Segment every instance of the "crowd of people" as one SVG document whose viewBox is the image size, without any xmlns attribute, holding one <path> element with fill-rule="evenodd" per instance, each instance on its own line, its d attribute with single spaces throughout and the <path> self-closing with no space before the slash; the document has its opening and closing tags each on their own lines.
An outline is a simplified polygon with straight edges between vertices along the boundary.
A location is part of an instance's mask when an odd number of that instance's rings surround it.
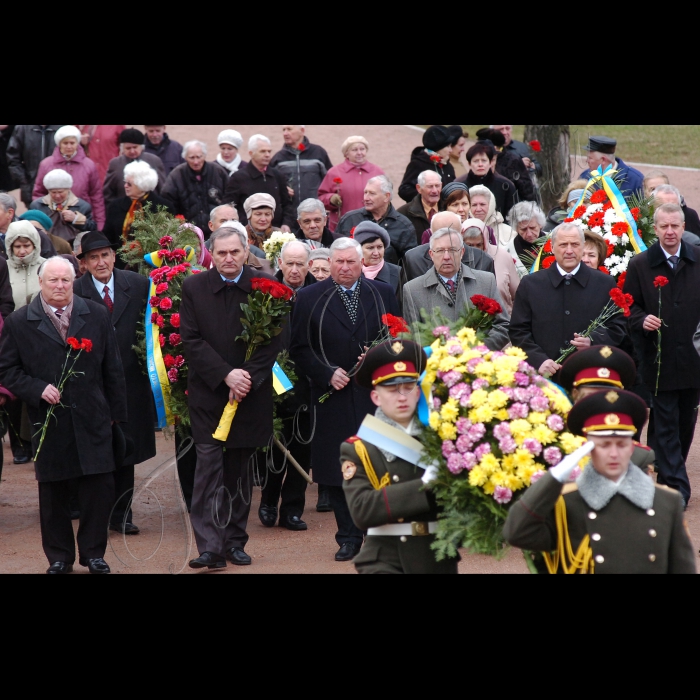
<svg viewBox="0 0 700 700">
<path fill-rule="evenodd" d="M 575 347 L 574 359 L 599 345 L 631 357 L 633 370 L 625 385 L 651 408 L 647 441 L 654 452 L 657 483 L 676 491 L 682 512 L 692 498 L 686 467 L 700 400 L 700 221 L 662 170 L 643 175 L 620 159 L 615 140 L 599 135 L 588 139 L 588 169 L 570 182 L 555 209 L 543 211 L 538 189 L 543 168 L 527 145 L 514 139 L 510 124 L 481 129 L 470 149 L 461 126 L 430 126 L 411 154 L 396 193 L 406 204 L 394 207 L 395 185 L 371 156 L 371 143 L 362 135 L 348 135 L 340 147 L 344 160 L 335 166 L 324 148 L 310 141 L 304 125 L 283 125 L 284 148 L 274 154 L 269 136 L 225 129 L 218 135 L 215 155 L 201 139 L 180 144 L 169 138 L 165 126 L 1 125 L 0 188 L 0 398 L 15 464 L 34 460 L 39 491 L 42 542 L 51 574 L 70 573 L 77 558 L 71 520 L 79 518 L 77 561 L 95 574 L 111 572 L 105 556 L 109 531 L 139 535 L 130 504 L 135 466 L 155 456 L 156 409 L 147 374 L 135 349 L 139 327 L 149 303 L 148 279 L 128 267 L 118 250 L 133 239 L 138 212 L 162 210 L 185 220 L 198 235 L 197 263 L 205 271 L 185 281 L 178 320 L 183 355 L 188 364 L 188 405 L 191 429 L 177 434 L 178 474 L 200 554 L 189 563 L 193 569 L 252 564 L 246 549 L 252 488 L 263 488 L 258 514 L 262 526 L 304 531 L 308 474 L 320 489 L 316 510 L 333 512 L 337 524 L 335 561 L 355 561 L 360 572 L 453 572 L 457 562 L 434 563 L 429 547 L 437 512 L 429 493 L 432 473 L 417 478 L 413 465 L 379 449 L 356 446 L 356 433 L 368 413 L 410 436 L 418 435 L 415 414 L 424 352 L 409 340 L 368 349 L 380 334 L 387 314 L 403 317 L 412 329 L 424 321 L 459 321 L 479 294 L 500 306 L 484 342 L 493 351 L 519 346 L 538 373 L 566 385 L 567 365 L 558 361 L 562 348 Z M 600 270 L 609 250 L 602 236 L 565 220 L 584 194 L 592 170 L 613 164 L 621 193 L 653 197 L 656 243 L 631 260 L 623 288 L 635 299 L 629 319 L 619 314 L 590 338 L 582 333 L 606 306 L 616 281 Z M 250 359 L 241 340 L 243 311 L 254 278 L 273 278 L 291 290 L 291 310 L 282 332 Z M 297 377 L 293 392 L 274 409 L 284 427 L 278 435 L 301 469 L 274 447 L 260 457 L 273 435 L 273 364 L 286 349 Z M 235 428 L 223 442 L 212 436 L 225 405 L 236 400 Z M 73 340 L 90 338 L 73 365 L 81 370 L 59 384 Z M 536 272 L 532 266 L 547 236 L 556 263 Z M 264 245 L 277 233 L 292 234 L 274 259 L 265 254 Z M 624 398 L 638 434 L 646 420 L 634 399 Z M 574 465 L 568 464 L 547 484 L 554 498 Z M 581 432 L 596 437 L 584 406 L 576 415 Z M 667 277 L 663 322 L 659 316 L 658 276 Z M 511 527 L 512 543 L 534 548 Z M 41 438 L 32 427 L 46 423 L 49 408 L 53 416 Z M 16 187 L 28 211 L 17 217 Z"/>
</svg>

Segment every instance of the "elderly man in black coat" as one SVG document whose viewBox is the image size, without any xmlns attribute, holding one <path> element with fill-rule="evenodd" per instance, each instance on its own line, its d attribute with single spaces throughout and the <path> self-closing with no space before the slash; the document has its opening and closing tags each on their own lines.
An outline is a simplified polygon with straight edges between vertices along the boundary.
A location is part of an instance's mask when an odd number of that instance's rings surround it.
<svg viewBox="0 0 700 700">
<path fill-rule="evenodd" d="M 331 245 L 331 277 L 298 293 L 292 324 L 292 342 L 290 354 L 298 369 L 311 379 L 311 400 L 314 437 L 312 444 L 313 481 L 326 486 L 335 515 L 338 528 L 336 540 L 340 548 L 335 557 L 337 561 L 350 561 L 360 550 L 364 534 L 353 523 L 342 488 L 342 475 L 337 463 L 337 454 L 342 442 L 354 435 L 367 413 L 373 413 L 375 408 L 370 398 L 370 391 L 359 386 L 348 373 L 358 363 L 358 358 L 378 336 L 383 326 L 382 316 L 387 313 L 398 315 L 398 304 L 392 288 L 388 285 L 362 277 L 362 249 L 358 243 L 348 238 L 340 238 Z M 318 398 L 330 391 L 330 397 L 320 406 Z"/>
<path fill-rule="evenodd" d="M 74 283 L 74 292 L 77 296 L 105 305 L 109 312 L 116 334 L 126 383 L 128 416 L 128 423 L 122 427 L 133 444 L 133 450 L 126 455 L 122 464 L 117 464 L 114 474 L 116 502 L 110 519 L 110 529 L 125 534 L 139 534 L 139 528 L 134 524 L 130 504 L 134 486 L 134 466 L 156 456 L 156 448 L 154 427 L 156 416 L 153 398 L 148 377 L 144 372 L 134 348 L 137 343 L 136 331 L 144 317 L 149 295 L 149 282 L 147 278 L 134 272 L 115 269 L 116 255 L 108 240 L 99 232 L 90 232 L 84 236 L 81 242 L 81 252 L 78 256 L 87 272 Z"/>
<path fill-rule="evenodd" d="M 272 433 L 272 368 L 282 345 L 282 334 L 273 338 L 270 344 L 258 347 L 250 360 L 246 360 L 247 343 L 237 339 L 243 331 L 241 304 L 248 303 L 253 278 L 272 278 L 245 265 L 248 254 L 247 236 L 237 229 L 222 227 L 209 237 L 215 268 L 189 278 L 183 284 L 180 312 L 183 350 L 188 363 L 188 400 L 192 432 L 197 454 L 197 462 L 191 511 L 191 520 L 200 556 L 189 563 L 191 568 L 226 568 L 226 557 L 235 565 L 250 565 L 252 558 L 243 550 L 249 539 L 246 530 L 252 493 L 251 462 L 257 448 L 267 445 Z M 223 442 L 213 437 L 227 403 L 240 401 L 228 438 Z"/>
<path fill-rule="evenodd" d="M 44 262 L 39 275 L 41 292 L 29 305 L 21 308 L 6 320 L 0 344 L 0 383 L 27 404 L 31 424 L 41 426 L 48 421 L 43 445 L 38 434 L 33 435 L 36 477 L 39 483 L 39 503 L 43 549 L 51 566 L 46 573 L 63 574 L 71 572 L 75 559 L 75 545 L 69 504 L 71 487 L 76 486 L 80 510 L 80 523 L 77 535 L 80 565 L 88 567 L 91 574 L 106 574 L 111 572 L 105 560 L 109 514 L 114 503 L 114 481 L 113 424 L 127 421 L 126 389 L 116 338 L 108 310 L 103 305 L 74 296 L 73 285 L 75 274 L 73 266 L 61 256 Z M 68 360 L 74 372 L 59 391 L 68 353 L 78 361 Z M 66 339 L 76 340 L 89 346 L 81 352 L 71 348 Z M 46 417 L 50 405 L 55 409 L 51 417 Z"/>
<path fill-rule="evenodd" d="M 619 347 L 625 337 L 626 327 L 622 314 L 615 315 L 606 327 L 593 332 L 592 339 L 580 335 L 602 311 L 610 299 L 610 291 L 616 286 L 613 278 L 582 264 L 584 234 L 575 224 L 561 224 L 552 231 L 552 248 L 557 262 L 548 269 L 539 271 L 523 278 L 516 294 L 509 329 L 510 341 L 528 354 L 528 363 L 545 376 L 554 376 L 555 382 L 561 366 L 556 361 L 570 344 L 578 349 L 602 344 Z"/>
<path fill-rule="evenodd" d="M 686 469 L 686 463 L 694 435 L 700 392 L 700 359 L 693 344 L 693 337 L 700 322 L 700 263 L 696 247 L 681 240 L 685 224 L 683 210 L 676 204 L 662 204 L 654 213 L 655 230 L 659 240 L 646 251 L 632 258 L 628 267 L 624 290 L 635 298 L 630 323 L 634 344 L 640 359 L 642 379 L 652 395 L 652 411 L 648 434 L 648 443 L 656 453 L 657 481 L 679 491 L 687 506 L 692 492 Z M 654 284 L 659 276 L 669 281 L 659 288 Z M 657 364 L 657 344 L 661 345 L 661 364 Z"/>
</svg>

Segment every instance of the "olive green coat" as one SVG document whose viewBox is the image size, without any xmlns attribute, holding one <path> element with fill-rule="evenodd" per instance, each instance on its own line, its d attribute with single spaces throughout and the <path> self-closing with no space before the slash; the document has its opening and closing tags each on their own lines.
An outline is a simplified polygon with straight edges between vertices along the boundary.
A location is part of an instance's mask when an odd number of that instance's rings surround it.
<svg viewBox="0 0 700 700">
<path fill-rule="evenodd" d="M 549 552 L 556 550 L 557 538 L 554 510 L 559 496 L 563 494 L 572 549 L 575 553 L 586 534 L 590 535 L 596 573 L 624 573 L 655 574 L 696 573 L 694 550 L 683 517 L 683 505 L 679 493 L 665 487 L 655 486 L 652 507 L 645 510 L 618 493 L 601 510 L 595 511 L 586 503 L 576 484 L 563 485 L 547 473 L 523 495 L 511 508 L 503 531 L 504 537 L 509 544 L 528 551 Z"/>
<path fill-rule="evenodd" d="M 387 472 L 391 480 L 389 485 L 377 491 L 372 485 L 354 445 L 358 438 L 352 438 L 341 445 L 341 465 L 345 464 L 343 488 L 353 521 L 362 530 L 387 524 L 436 521 L 438 512 L 434 498 L 421 481 L 423 470 L 400 458 L 389 462 L 376 446 L 363 441 L 379 481 Z M 446 559 L 438 563 L 430 547 L 434 540 L 434 535 L 421 536 L 407 536 L 403 542 L 400 536 L 367 536 L 361 551 L 354 561 L 358 573 L 429 574 L 456 574 L 459 558 Z M 351 462 L 357 468 L 354 472 L 345 462 Z"/>
</svg>

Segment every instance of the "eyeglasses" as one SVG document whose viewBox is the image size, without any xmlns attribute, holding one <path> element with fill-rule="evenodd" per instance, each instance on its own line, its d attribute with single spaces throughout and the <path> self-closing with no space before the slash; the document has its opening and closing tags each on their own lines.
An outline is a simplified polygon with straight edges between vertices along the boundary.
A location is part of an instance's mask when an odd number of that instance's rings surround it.
<svg viewBox="0 0 700 700">
<path fill-rule="evenodd" d="M 445 249 L 435 249 L 431 250 L 432 253 L 440 256 L 448 253 L 452 255 L 457 254 L 462 252 L 462 248 L 449 248 Z"/>
<path fill-rule="evenodd" d="M 387 386 L 383 387 L 391 393 L 398 393 L 403 396 L 409 395 L 416 390 L 418 385 L 417 382 L 412 382 L 395 385 Z"/>
</svg>

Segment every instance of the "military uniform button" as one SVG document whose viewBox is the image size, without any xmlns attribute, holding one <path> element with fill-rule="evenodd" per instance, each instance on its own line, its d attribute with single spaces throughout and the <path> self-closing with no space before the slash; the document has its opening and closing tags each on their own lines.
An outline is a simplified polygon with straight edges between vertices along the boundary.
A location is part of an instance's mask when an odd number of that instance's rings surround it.
<svg viewBox="0 0 700 700">
<path fill-rule="evenodd" d="M 392 478 L 393 481 L 395 482 L 399 482 L 400 480 L 399 476 L 398 475 L 394 475 Z"/>
<path fill-rule="evenodd" d="M 406 536 L 402 536 L 401 535 L 400 540 L 402 543 L 406 543 L 407 542 L 407 538 Z"/>
<path fill-rule="evenodd" d="M 651 508 L 646 511 L 647 515 L 652 516 L 656 515 L 655 514 L 655 510 Z"/>
<path fill-rule="evenodd" d="M 398 518 L 398 523 L 404 523 L 404 518 Z"/>
<path fill-rule="evenodd" d="M 601 540 L 601 535 L 597 533 L 595 533 L 591 535 L 591 538 L 592 540 L 597 542 Z"/>
<path fill-rule="evenodd" d="M 597 514 L 594 512 L 589 512 L 588 514 L 588 518 L 592 520 L 594 520 L 597 518 Z"/>
<path fill-rule="evenodd" d="M 595 562 L 599 564 L 601 564 L 605 561 L 603 556 L 601 555 L 597 555 L 595 558 Z"/>
<path fill-rule="evenodd" d="M 657 536 L 657 532 L 653 529 L 650 529 L 649 532 L 650 537 L 654 538 Z"/>
<path fill-rule="evenodd" d="M 656 557 L 654 554 L 650 554 L 648 557 L 649 561 L 653 563 L 654 562 L 656 561 Z"/>
</svg>

